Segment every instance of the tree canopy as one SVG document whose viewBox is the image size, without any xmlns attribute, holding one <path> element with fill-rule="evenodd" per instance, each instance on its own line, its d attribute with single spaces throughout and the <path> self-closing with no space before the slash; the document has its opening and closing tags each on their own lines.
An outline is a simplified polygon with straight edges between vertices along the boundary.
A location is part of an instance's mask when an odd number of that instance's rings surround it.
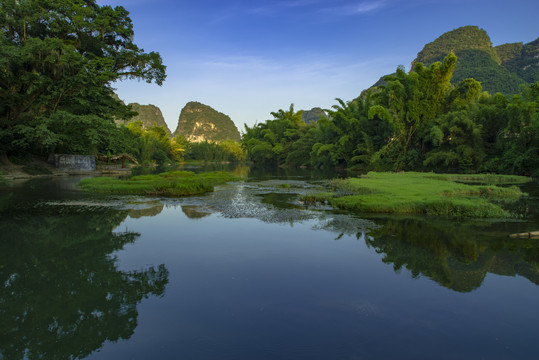
<svg viewBox="0 0 539 360">
<path fill-rule="evenodd" d="M 129 108 L 113 97 L 112 82 L 123 79 L 139 79 L 161 85 L 165 79 L 165 67 L 159 54 L 155 52 L 146 52 L 133 42 L 133 26 L 128 12 L 122 7 L 100 6 L 93 0 L 3 0 L 0 9 L 0 101 L 0 152 L 30 151 L 37 152 L 52 151 L 65 140 L 64 125 L 69 122 L 69 130 L 84 132 L 99 132 L 102 128 L 101 122 L 111 123 L 114 117 L 127 118 L 133 115 Z M 92 148 L 105 148 L 109 145 L 95 140 Z M 115 127 L 109 127 L 109 131 L 114 131 Z"/>
<path fill-rule="evenodd" d="M 257 164 L 275 164 L 281 166 L 337 167 L 366 170 L 409 170 L 451 172 L 496 172 L 537 176 L 539 167 L 539 83 L 532 84 L 520 94 L 509 97 L 500 93 L 493 95 L 483 92 L 481 83 L 472 78 L 465 78 L 455 85 L 450 84 L 458 58 L 450 53 L 443 61 L 434 63 L 427 67 L 417 62 L 409 73 L 398 67 L 394 75 L 385 77 L 384 85 L 364 92 L 361 97 L 347 102 L 337 99 L 338 103 L 328 112 L 328 117 L 310 125 L 295 121 L 298 115 L 291 106 L 289 111 L 280 110 L 272 114 L 275 119 L 247 128 L 243 138 L 243 145 L 247 152 L 247 158 Z"/>
</svg>

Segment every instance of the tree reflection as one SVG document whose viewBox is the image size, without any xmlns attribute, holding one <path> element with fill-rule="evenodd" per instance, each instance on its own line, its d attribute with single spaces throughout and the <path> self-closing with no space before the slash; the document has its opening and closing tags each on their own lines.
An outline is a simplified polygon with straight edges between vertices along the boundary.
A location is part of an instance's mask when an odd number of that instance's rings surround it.
<svg viewBox="0 0 539 360">
<path fill-rule="evenodd" d="M 469 292 L 479 287 L 488 272 L 503 275 L 515 276 L 520 275 L 539 285 L 539 243 L 525 240 L 516 242 L 505 235 L 488 234 L 471 226 L 447 221 L 408 219 L 392 219 L 386 221 L 382 227 L 372 232 L 366 242 L 368 246 L 374 248 L 376 252 L 384 255 L 382 262 L 393 265 L 395 272 L 405 268 L 410 271 L 413 277 L 426 276 L 446 287 L 459 292 Z"/>
<path fill-rule="evenodd" d="M 121 249 L 125 244 L 134 242 L 138 234 L 129 232 L 117 233 L 112 231 L 127 217 L 127 212 L 100 209 L 95 212 L 91 208 L 52 206 L 54 214 L 49 209 L 28 215 L 28 210 L 2 217 L 0 224 L 0 281 L 3 285 L 0 289 L 0 358 L 11 359 L 64 359 L 83 358 L 101 347 L 104 342 L 130 338 L 137 324 L 137 303 L 151 295 L 163 296 L 168 279 L 168 272 L 164 264 L 139 271 L 125 271 L 119 270 L 113 253 Z"/>
</svg>

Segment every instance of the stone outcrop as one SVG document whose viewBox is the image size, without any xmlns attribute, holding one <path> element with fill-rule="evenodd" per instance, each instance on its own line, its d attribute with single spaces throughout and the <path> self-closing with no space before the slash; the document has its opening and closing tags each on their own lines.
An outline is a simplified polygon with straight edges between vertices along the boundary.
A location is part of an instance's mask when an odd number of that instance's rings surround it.
<svg viewBox="0 0 539 360">
<path fill-rule="evenodd" d="M 116 123 L 119 124 L 127 125 L 128 123 L 137 122 L 137 121 L 141 122 L 144 128 L 149 128 L 158 126 L 164 128 L 168 134 L 172 134 L 166 123 L 162 114 L 161 110 L 157 106 L 153 105 L 141 105 L 137 103 L 131 103 L 133 111 L 139 113 L 130 120 L 116 120 Z"/>
<path fill-rule="evenodd" d="M 181 135 L 191 142 L 216 141 L 216 142 L 228 140 L 240 141 L 241 137 L 237 128 L 229 116 L 215 110 L 211 107 L 198 102 L 189 102 L 182 110 L 179 119 L 177 128 L 173 135 Z"/>
<path fill-rule="evenodd" d="M 315 107 L 310 110 L 304 110 L 302 113 L 302 119 L 306 124 L 315 123 L 322 118 L 327 118 L 327 114 L 323 109 L 319 107 Z"/>
</svg>

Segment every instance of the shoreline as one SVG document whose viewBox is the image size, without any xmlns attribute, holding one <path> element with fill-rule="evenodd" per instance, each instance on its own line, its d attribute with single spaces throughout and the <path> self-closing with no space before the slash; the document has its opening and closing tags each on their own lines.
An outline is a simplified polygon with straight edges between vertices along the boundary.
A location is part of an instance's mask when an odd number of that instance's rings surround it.
<svg viewBox="0 0 539 360">
<path fill-rule="evenodd" d="M 44 161 L 36 159 L 33 159 L 31 163 L 37 165 L 42 169 L 44 173 L 38 174 L 29 174 L 22 169 L 28 164 L 20 165 L 11 163 L 11 164 L 0 163 L 0 176 L 9 181 L 15 181 L 28 180 L 38 178 L 59 177 L 63 177 L 87 175 L 91 176 L 114 175 L 126 175 L 131 174 L 132 168 L 122 168 L 117 165 L 97 165 L 95 170 L 67 170 L 59 169 Z"/>
</svg>

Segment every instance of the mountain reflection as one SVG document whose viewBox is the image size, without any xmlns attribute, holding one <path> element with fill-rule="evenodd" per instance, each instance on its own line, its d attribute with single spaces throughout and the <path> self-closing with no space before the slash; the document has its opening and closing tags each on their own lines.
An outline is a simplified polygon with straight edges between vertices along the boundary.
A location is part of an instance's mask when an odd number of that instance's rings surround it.
<svg viewBox="0 0 539 360">
<path fill-rule="evenodd" d="M 83 358 L 101 347 L 105 341 L 113 341 L 130 338 L 137 325 L 137 303 L 151 295 L 163 296 L 169 273 L 163 264 L 138 271 L 125 271 L 119 270 L 113 253 L 129 243 L 133 243 L 139 235 L 131 232 L 116 233 L 112 231 L 127 217 L 128 212 L 86 207 L 70 207 L 52 206 L 33 214 L 23 211 L 10 214 L 9 221 L 0 221 L 0 281 L 3 285 L 0 289 L 0 359 L 64 359 Z"/>
<path fill-rule="evenodd" d="M 509 239 L 506 234 L 488 234 L 471 226 L 445 221 L 429 221 L 414 219 L 395 219 L 384 222 L 382 227 L 370 233 L 366 241 L 368 246 L 374 248 L 376 252 L 384 255 L 382 262 L 393 265 L 395 272 L 400 271 L 403 267 L 410 271 L 413 277 L 425 276 L 450 289 L 460 292 L 469 292 L 480 287 L 487 273 L 511 276 L 521 275 L 539 286 L 539 242 L 532 240 L 517 240 Z"/>
</svg>

